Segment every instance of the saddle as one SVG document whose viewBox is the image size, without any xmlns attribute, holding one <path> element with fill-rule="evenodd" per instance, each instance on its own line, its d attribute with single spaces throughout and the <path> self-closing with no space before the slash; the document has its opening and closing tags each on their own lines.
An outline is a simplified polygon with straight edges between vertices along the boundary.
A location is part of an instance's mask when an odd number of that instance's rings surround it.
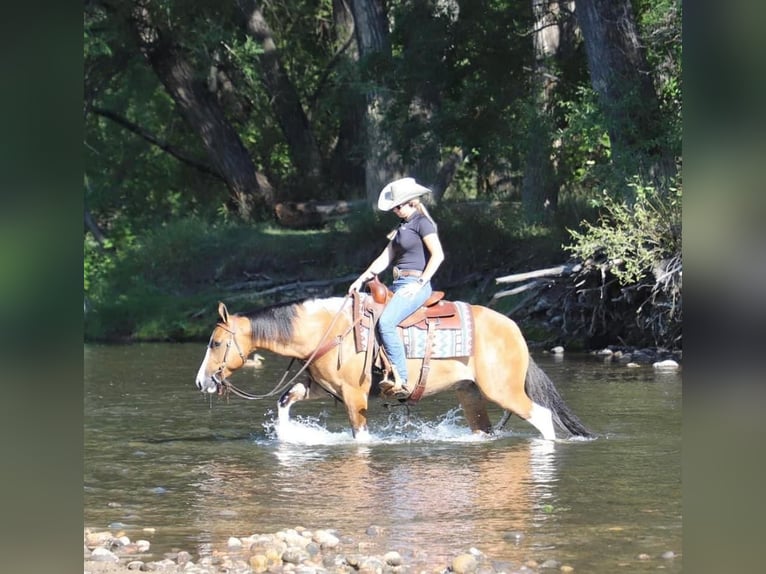
<svg viewBox="0 0 766 574">
<path fill-rule="evenodd" d="M 391 373 L 391 364 L 382 347 L 378 344 L 375 334 L 375 328 L 381 313 L 393 295 L 392 291 L 375 276 L 366 285 L 371 296 L 363 299 L 358 292 L 354 293 L 353 319 L 357 352 L 366 351 L 365 370 L 371 377 L 373 364 L 379 365 L 386 379 Z M 462 325 L 456 304 L 443 299 L 445 294 L 441 291 L 434 291 L 420 308 L 400 322 L 398 326 L 403 329 L 413 327 L 426 330 L 428 341 L 418 382 L 407 401 L 414 402 L 418 401 L 424 392 L 430 366 L 431 351 L 433 344 L 434 333 L 437 328 L 446 329 L 458 329 Z M 366 349 L 363 343 L 365 338 L 363 331 L 366 331 Z"/>
</svg>

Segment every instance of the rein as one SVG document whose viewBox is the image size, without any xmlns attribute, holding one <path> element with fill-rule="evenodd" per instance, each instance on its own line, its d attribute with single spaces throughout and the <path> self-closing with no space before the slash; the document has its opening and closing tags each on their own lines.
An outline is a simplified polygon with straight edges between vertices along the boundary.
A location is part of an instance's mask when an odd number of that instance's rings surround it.
<svg viewBox="0 0 766 574">
<path fill-rule="evenodd" d="M 346 303 L 350 296 L 346 294 L 342 304 L 323 334 L 318 345 L 304 363 L 300 370 L 287 381 L 284 381 L 296 359 L 292 359 L 280 380 L 270 392 L 259 395 L 252 394 L 242 390 L 237 387 L 227 379 L 220 380 L 226 394 L 232 393 L 244 399 L 251 400 L 268 398 L 282 393 L 292 386 L 297 379 L 310 365 L 313 361 L 319 358 L 336 346 L 340 345 L 343 339 L 354 327 L 354 323 L 343 333 L 330 340 L 326 340 L 328 335 L 343 312 Z M 226 356 L 233 339 L 244 365 L 246 359 L 239 346 L 236 342 L 235 332 L 224 327 L 231 335 L 231 339 L 227 346 L 222 367 L 217 372 L 222 372 Z M 337 399 L 337 394 L 325 388 L 317 382 L 324 390 Z M 341 359 L 340 354 L 338 358 L 339 364 Z"/>
</svg>

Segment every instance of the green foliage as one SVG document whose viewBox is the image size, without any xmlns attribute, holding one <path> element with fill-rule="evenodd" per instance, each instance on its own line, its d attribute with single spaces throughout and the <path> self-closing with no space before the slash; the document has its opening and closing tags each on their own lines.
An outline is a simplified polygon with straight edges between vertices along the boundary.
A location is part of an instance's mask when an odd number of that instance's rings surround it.
<svg viewBox="0 0 766 574">
<path fill-rule="evenodd" d="M 582 86 L 576 90 L 576 99 L 558 102 L 559 113 L 563 120 L 556 136 L 560 142 L 559 151 L 557 156 L 560 163 L 560 171 L 569 175 L 564 186 L 570 189 L 590 189 L 596 184 L 612 177 L 609 171 L 610 143 L 602 114 L 598 106 L 596 93 L 590 88 Z"/>
<path fill-rule="evenodd" d="M 346 123 L 371 86 L 390 97 L 383 125 L 408 172 L 424 182 L 434 183 L 440 166 L 453 149 L 465 156 L 440 206 L 433 207 L 448 257 L 439 276 L 445 284 L 456 285 L 465 277 L 494 269 L 516 270 L 543 256 L 559 263 L 563 231 L 602 212 L 603 243 L 614 229 L 610 249 L 644 268 L 652 244 L 649 233 L 640 252 L 619 251 L 618 229 L 625 240 L 641 237 L 634 228 L 650 229 L 648 218 L 654 208 L 658 220 L 670 197 L 653 198 L 653 192 L 636 185 L 639 210 L 646 204 L 646 224 L 618 199 L 616 190 L 635 174 L 615 171 L 603 113 L 590 85 L 582 42 L 548 64 L 556 85 L 542 125 L 549 133 L 559 199 L 554 227 L 526 227 L 516 203 L 530 145 L 528 133 L 540 118 L 530 70 L 534 70 L 531 3 L 487 0 L 457 4 L 393 1 L 386 4 L 392 54 L 359 61 L 353 49 L 338 52 L 352 30 L 337 28 L 331 0 L 290 0 L 259 5 L 272 30 L 281 63 L 305 110 L 311 132 L 326 161 L 325 181 L 315 188 L 294 190 L 291 185 L 300 178 L 262 77 L 260 46 L 245 34 L 239 5 L 204 0 L 191 5 L 174 0 L 147 3 L 147 9 L 213 94 L 261 173 L 265 173 L 279 198 L 294 192 L 304 199 L 352 199 L 364 195 L 363 186 L 337 158 L 350 158 L 355 167 L 363 164 L 365 149 L 335 147 L 351 131 L 359 132 L 363 125 Z M 169 147 L 198 164 L 209 164 L 205 149 L 137 47 L 129 22 L 131 5 L 86 3 L 84 28 L 85 116 L 84 122 L 85 206 L 108 238 L 103 246 L 84 234 L 84 290 L 90 311 L 85 315 L 89 336 L 181 337 L 204 331 L 193 317 L 225 288 L 266 275 L 272 280 L 321 279 L 356 272 L 385 246 L 385 234 L 397 223 L 389 215 L 367 210 L 320 230 L 300 232 L 281 230 L 269 222 L 241 225 L 224 182 L 166 152 Z M 642 143 L 681 152 L 681 0 L 635 0 L 633 5 L 661 104 L 662 141 Z M 166 147 L 162 149 L 97 111 L 111 111 Z M 581 232 L 582 253 L 595 248 L 595 230 Z M 450 202 L 477 199 L 473 207 L 451 206 Z M 477 200 L 503 200 L 480 206 Z"/>
<path fill-rule="evenodd" d="M 302 231 L 281 229 L 271 224 L 246 225 L 238 221 L 209 223 L 195 216 L 160 225 L 132 239 L 128 247 L 103 250 L 91 239 L 86 240 L 85 273 L 87 305 L 85 331 L 87 339 L 193 339 L 209 334 L 209 314 L 198 314 L 222 298 L 233 296 L 255 307 L 272 301 L 250 295 L 265 286 L 357 275 L 387 244 L 386 234 L 398 223 L 393 215 L 366 209 L 325 229 Z M 508 271 L 530 262 L 530 253 L 552 257 L 560 240 L 550 229 L 527 227 L 520 221 L 518 204 L 486 203 L 465 208 L 438 206 L 431 210 L 438 223 L 447 258 L 438 274 L 438 285 L 450 287 L 450 295 L 472 299 L 477 281 L 486 289 L 486 274 Z M 337 285 L 337 294 L 343 294 L 347 284 Z"/>
<path fill-rule="evenodd" d="M 681 208 L 682 192 L 680 187 L 671 189 L 668 194 L 659 194 L 653 189 L 633 183 L 635 202 L 631 205 L 609 196 L 604 191 L 602 216 L 596 225 L 583 221 L 583 231 L 570 230 L 572 243 L 564 248 L 581 260 L 605 260 L 612 263 L 611 271 L 622 285 L 634 283 L 652 273 L 664 260 L 681 254 Z"/>
</svg>

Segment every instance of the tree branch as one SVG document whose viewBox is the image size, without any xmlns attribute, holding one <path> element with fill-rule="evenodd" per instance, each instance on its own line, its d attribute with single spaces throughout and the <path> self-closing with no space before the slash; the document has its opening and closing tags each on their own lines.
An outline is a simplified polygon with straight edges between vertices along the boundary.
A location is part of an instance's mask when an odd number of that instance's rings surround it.
<svg viewBox="0 0 766 574">
<path fill-rule="evenodd" d="M 92 107 L 91 111 L 96 114 L 111 120 L 119 125 L 158 147 L 173 157 L 184 163 L 218 179 L 225 182 L 225 180 L 222 175 L 211 167 L 189 157 L 185 154 L 169 144 L 161 141 L 143 128 L 121 116 L 115 112 L 98 107 Z"/>
</svg>

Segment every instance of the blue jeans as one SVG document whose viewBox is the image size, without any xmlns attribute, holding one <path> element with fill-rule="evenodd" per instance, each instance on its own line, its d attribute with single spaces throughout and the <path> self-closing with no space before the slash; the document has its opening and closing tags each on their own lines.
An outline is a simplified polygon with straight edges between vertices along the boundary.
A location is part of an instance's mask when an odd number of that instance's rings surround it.
<svg viewBox="0 0 766 574">
<path fill-rule="evenodd" d="M 406 285 L 417 282 L 418 277 L 401 277 L 393 282 L 391 289 L 395 294 L 384 309 L 378 321 L 378 329 L 383 347 L 392 363 L 395 367 L 403 383 L 406 383 L 408 378 L 405 352 L 402 340 L 397 330 L 397 325 L 423 304 L 432 295 L 432 288 L 429 282 L 425 284 L 411 297 L 403 296 L 399 290 Z"/>
</svg>

